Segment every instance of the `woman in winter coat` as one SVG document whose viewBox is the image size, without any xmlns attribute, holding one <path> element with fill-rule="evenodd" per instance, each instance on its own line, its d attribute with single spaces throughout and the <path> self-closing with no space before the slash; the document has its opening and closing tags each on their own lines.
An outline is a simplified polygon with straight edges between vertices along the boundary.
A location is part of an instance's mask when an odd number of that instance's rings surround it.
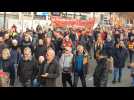
<svg viewBox="0 0 134 100">
<path fill-rule="evenodd" d="M 4 48 L 6 49 L 3 49 L 2 54 L 2 58 L 0 60 L 0 69 L 4 71 L 2 72 L 7 72 L 9 74 L 10 84 L 12 87 L 14 85 L 15 79 L 15 70 L 13 65 L 10 59 L 11 55 L 10 57 L 10 52 L 8 48 Z M 12 59 L 12 58 L 11 57 L 11 59 Z"/>
<path fill-rule="evenodd" d="M 117 44 L 114 50 L 113 56 L 114 60 L 114 74 L 113 72 L 114 76 L 113 83 L 115 83 L 116 82 L 117 74 L 119 74 L 118 81 L 121 82 L 122 76 L 122 71 L 125 66 L 125 63 L 128 56 L 128 52 L 127 49 L 126 49 L 123 41 L 120 41 L 119 44 Z"/>
</svg>

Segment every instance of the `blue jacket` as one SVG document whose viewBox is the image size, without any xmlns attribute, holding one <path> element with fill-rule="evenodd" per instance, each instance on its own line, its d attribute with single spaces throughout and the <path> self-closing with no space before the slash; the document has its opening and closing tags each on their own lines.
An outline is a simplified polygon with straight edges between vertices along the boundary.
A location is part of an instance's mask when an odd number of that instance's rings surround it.
<svg viewBox="0 0 134 100">
<path fill-rule="evenodd" d="M 74 58 L 74 72 L 76 72 L 80 74 L 82 74 L 84 70 L 84 66 L 83 61 L 84 56 L 82 55 L 75 55 Z"/>
</svg>

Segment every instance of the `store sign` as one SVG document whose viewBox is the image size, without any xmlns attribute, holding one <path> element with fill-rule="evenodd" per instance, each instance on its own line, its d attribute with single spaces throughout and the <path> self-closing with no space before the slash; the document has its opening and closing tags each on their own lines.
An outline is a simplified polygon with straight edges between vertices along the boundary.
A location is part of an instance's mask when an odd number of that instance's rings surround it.
<svg viewBox="0 0 134 100">
<path fill-rule="evenodd" d="M 48 16 L 48 12 L 37 12 L 36 15 L 43 16 Z"/>
<path fill-rule="evenodd" d="M 51 12 L 52 16 L 60 16 L 61 13 L 59 12 L 52 12 L 52 14 Z"/>
</svg>

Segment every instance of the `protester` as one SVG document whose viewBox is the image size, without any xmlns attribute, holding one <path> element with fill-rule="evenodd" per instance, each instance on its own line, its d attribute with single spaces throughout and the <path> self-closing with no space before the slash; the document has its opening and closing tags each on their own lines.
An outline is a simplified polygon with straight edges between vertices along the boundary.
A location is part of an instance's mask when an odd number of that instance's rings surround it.
<svg viewBox="0 0 134 100">
<path fill-rule="evenodd" d="M 37 63 L 35 59 L 32 55 L 31 49 L 29 47 L 25 47 L 27 48 L 24 48 L 23 57 L 21 61 L 19 62 L 18 66 L 17 75 L 22 86 L 25 87 L 31 87 L 32 86 L 32 82 L 35 78 L 38 72 Z"/>
<path fill-rule="evenodd" d="M 30 47 L 30 48 L 32 51 L 33 53 L 33 48 L 32 41 L 30 37 L 29 33 L 25 33 L 24 35 L 24 39 L 22 41 L 21 46 L 21 50 L 23 53 L 24 49 L 24 48 L 29 47 Z"/>
<path fill-rule="evenodd" d="M 56 79 L 58 78 L 59 74 L 59 70 L 60 66 L 58 62 L 55 57 L 55 53 L 53 49 L 51 48 L 50 47 L 47 51 L 46 55 L 46 59 L 44 67 L 45 68 L 41 74 L 40 76 L 41 76 L 44 81 L 45 82 L 42 82 L 40 83 L 41 87 L 56 87 Z"/>
<path fill-rule="evenodd" d="M 96 57 L 96 51 L 100 50 L 101 52 L 103 50 L 104 42 L 101 37 L 102 36 L 98 35 L 98 38 L 94 45 L 94 56 L 96 59 L 95 55 Z"/>
<path fill-rule="evenodd" d="M 39 56 L 38 59 L 38 68 L 37 66 L 38 70 L 38 73 L 36 77 L 33 82 L 33 87 L 39 87 L 40 85 L 40 83 L 45 84 L 44 78 L 43 81 L 41 77 L 41 76 L 44 70 L 45 70 L 44 66 L 45 62 L 45 60 L 44 56 Z"/>
<path fill-rule="evenodd" d="M 94 78 L 93 82 L 94 80 L 94 86 L 97 87 L 107 87 L 108 77 L 108 67 L 109 65 L 107 63 L 107 57 L 105 57 L 103 53 L 101 53 L 103 52 L 98 50 L 97 52 L 97 56 L 96 61 L 97 59 L 97 65 L 95 69 L 95 71 L 93 75 L 93 80 Z"/>
<path fill-rule="evenodd" d="M 39 57 L 40 56 L 45 56 L 46 49 L 44 45 L 44 41 L 41 39 L 39 39 L 38 42 L 38 44 L 35 50 L 35 56 L 37 60 Z"/>
<path fill-rule="evenodd" d="M 53 42 L 55 50 L 55 53 L 58 58 L 62 57 L 61 56 L 61 54 L 63 50 L 62 45 L 63 39 L 63 35 L 56 32 L 56 34 L 54 31 L 54 38 Z"/>
<path fill-rule="evenodd" d="M 72 74 L 71 76 L 72 72 L 72 66 L 73 58 L 72 49 L 70 47 L 66 47 L 65 50 L 65 51 L 62 55 L 59 62 L 60 62 L 60 65 L 62 69 L 62 81 L 63 87 L 67 87 L 66 81 L 67 82 L 68 82 L 71 87 L 73 86 L 72 81 Z"/>
<path fill-rule="evenodd" d="M 129 56 L 130 62 L 131 64 L 133 60 L 134 50 L 134 37 L 131 36 L 129 41 L 128 42 L 127 47 L 128 45 Z"/>
<path fill-rule="evenodd" d="M 112 37 L 108 35 L 106 41 L 104 43 L 104 48 L 103 46 L 104 51 L 107 55 L 111 55 L 112 57 L 114 48 L 114 42 L 112 41 Z"/>
<path fill-rule="evenodd" d="M 52 38 L 48 37 L 46 38 L 45 39 L 45 46 L 44 44 L 45 49 L 45 53 L 46 53 L 48 48 L 51 48 L 55 50 L 55 47 L 53 43 Z"/>
<path fill-rule="evenodd" d="M 21 58 L 21 51 L 18 45 L 18 41 L 15 39 L 12 40 L 12 45 L 10 49 L 11 59 L 11 63 L 12 63 L 15 70 L 15 80 L 17 77 L 17 72 L 18 64 Z"/>
<path fill-rule="evenodd" d="M 73 65 L 74 79 L 74 87 L 77 87 L 77 85 L 79 77 L 80 77 L 82 84 L 83 87 L 86 87 L 86 79 L 85 81 L 86 74 L 87 72 L 85 71 L 87 71 L 86 68 L 87 67 L 86 64 L 88 64 L 88 60 L 89 62 L 88 58 L 85 57 L 88 57 L 84 55 L 84 47 L 81 45 L 80 44 L 77 48 L 77 52 L 75 56 L 74 54 Z"/>
<path fill-rule="evenodd" d="M 5 46 L 6 48 L 10 48 L 11 44 L 11 40 L 8 33 L 7 32 L 4 36 L 4 40 Z"/>
<path fill-rule="evenodd" d="M 123 41 L 120 41 L 119 44 L 116 44 L 116 47 L 115 47 L 113 56 L 114 60 L 114 70 L 113 75 L 114 73 L 113 78 L 114 76 L 113 81 L 113 83 L 116 83 L 117 74 L 119 74 L 118 81 L 119 82 L 121 82 L 122 78 L 122 74 L 124 73 L 122 73 L 124 66 L 125 68 L 125 64 L 128 54 L 128 53 L 127 49 L 126 49 Z"/>
<path fill-rule="evenodd" d="M 72 47 L 72 42 L 70 38 L 69 39 L 69 35 L 67 35 L 63 40 L 63 45 L 62 43 L 63 49 L 66 47 Z"/>
<path fill-rule="evenodd" d="M 15 78 L 15 70 L 13 65 L 10 59 L 10 52 L 8 48 L 6 48 L 2 50 L 2 58 L 0 60 L 0 68 L 2 71 L 7 73 L 8 75 L 9 73 L 10 82 L 10 86 L 14 86 Z"/>
</svg>

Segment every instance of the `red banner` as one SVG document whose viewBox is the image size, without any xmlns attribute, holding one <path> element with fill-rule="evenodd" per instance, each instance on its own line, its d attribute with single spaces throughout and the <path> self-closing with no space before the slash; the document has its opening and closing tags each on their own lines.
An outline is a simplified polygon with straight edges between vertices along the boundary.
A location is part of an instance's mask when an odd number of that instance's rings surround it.
<svg viewBox="0 0 134 100">
<path fill-rule="evenodd" d="M 51 19 L 53 27 L 62 28 L 68 27 L 75 28 L 85 28 L 92 29 L 94 25 L 95 21 L 95 19 L 91 18 L 87 20 L 73 19 L 69 19 L 65 18 L 67 19 L 59 17 L 55 16 L 54 15 Z"/>
</svg>

